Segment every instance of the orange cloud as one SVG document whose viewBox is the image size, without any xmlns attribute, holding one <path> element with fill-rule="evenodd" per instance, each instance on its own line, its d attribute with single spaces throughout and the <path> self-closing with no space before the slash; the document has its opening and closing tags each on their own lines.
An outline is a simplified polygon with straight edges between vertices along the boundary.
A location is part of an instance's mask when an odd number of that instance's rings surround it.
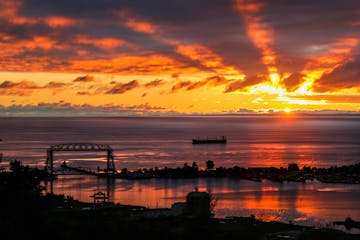
<svg viewBox="0 0 360 240">
<path fill-rule="evenodd" d="M 125 25 L 131 29 L 137 32 L 144 33 L 146 33 L 151 34 L 156 32 L 157 30 L 156 26 L 148 22 L 143 21 L 139 21 L 133 18 L 129 18 L 131 19 L 126 20 Z"/>
<path fill-rule="evenodd" d="M 21 6 L 21 3 L 18 1 L 0 1 L 0 18 L 6 19 L 10 19 L 16 16 L 18 10 Z"/>
<path fill-rule="evenodd" d="M 183 64 L 169 57 L 164 56 L 160 55 L 151 55 L 149 56 L 124 56 L 111 59 L 101 59 L 79 60 L 73 60 L 69 67 L 69 71 L 82 72 L 91 72 L 114 73 L 129 74 L 140 75 L 138 74 L 148 75 L 171 74 L 179 71 L 180 68 L 184 72 L 193 72 L 194 69 Z"/>
<path fill-rule="evenodd" d="M 13 17 L 9 20 L 10 22 L 18 25 L 31 24 L 35 24 L 39 22 L 39 19 L 35 18 L 19 16 L 15 16 Z"/>
<path fill-rule="evenodd" d="M 45 23 L 50 27 L 55 28 L 64 27 L 73 26 L 78 24 L 78 20 L 73 19 L 71 18 L 60 16 L 51 16 L 44 19 Z"/>
<path fill-rule="evenodd" d="M 60 49 L 66 47 L 63 45 L 61 46 L 56 44 L 58 43 L 54 40 L 44 36 L 34 36 L 32 39 L 28 40 L 13 41 L 5 42 L 1 42 L 0 40 L 0 57 L 6 58 L 5 57 L 15 56 L 25 52 L 28 50 L 32 50 L 37 48 L 40 49 L 48 50 L 54 48 Z M 11 59 L 7 59 L 7 61 L 1 63 L 6 65 L 9 64 L 10 60 Z M 24 59 L 12 59 L 20 62 Z M 31 57 L 29 57 L 25 60 L 27 60 Z M 19 69 L 23 69 L 20 66 Z"/>
<path fill-rule="evenodd" d="M 177 53 L 187 57 L 192 60 L 198 61 L 202 65 L 220 75 L 226 76 L 230 77 L 243 78 L 245 75 L 233 67 L 232 66 L 228 66 L 223 63 L 223 59 L 218 55 L 205 46 L 200 44 L 184 45 L 180 43 L 176 43 L 176 51 Z"/>
<path fill-rule="evenodd" d="M 277 85 L 279 80 L 278 71 L 276 64 L 276 55 L 274 50 L 272 47 L 274 40 L 273 32 L 268 23 L 267 24 L 260 15 L 260 11 L 264 6 L 264 4 L 257 2 L 253 2 L 245 0 L 236 0 L 236 7 L 242 14 L 244 18 L 246 24 L 247 30 L 247 34 L 257 48 L 261 50 L 262 56 L 262 62 L 267 68 L 270 75 L 270 78 L 273 84 Z"/>
<path fill-rule="evenodd" d="M 221 57 L 213 52 L 213 51 L 204 45 L 198 44 L 183 44 L 179 41 L 171 38 L 165 37 L 160 28 L 160 27 L 149 21 L 140 21 L 135 17 L 135 13 L 129 10 L 122 10 L 117 14 L 123 19 L 125 19 L 127 27 L 137 32 L 145 33 L 150 35 L 155 39 L 163 43 L 174 47 L 176 52 L 177 53 L 190 59 L 198 62 L 205 67 L 216 73 L 220 75 L 226 76 L 230 76 L 238 78 L 243 78 L 245 75 L 235 68 L 236 67 L 226 65 Z"/>
<path fill-rule="evenodd" d="M 20 8 L 24 4 L 20 1 L 14 0 L 12 1 L 1 1 L 0 4 L 0 19 L 3 19 L 8 22 L 18 25 L 30 24 L 34 24 L 39 22 L 39 18 L 27 17 L 18 15 L 18 12 Z"/>
<path fill-rule="evenodd" d="M 93 45 L 99 48 L 106 49 L 112 49 L 121 46 L 125 45 L 126 43 L 125 41 L 121 39 L 108 37 L 109 38 L 90 38 L 87 36 L 78 36 L 74 41 L 77 43 L 84 44 L 88 44 Z"/>
<path fill-rule="evenodd" d="M 117 12 L 117 15 L 124 21 L 124 25 L 128 27 L 130 29 L 136 32 L 144 33 L 149 34 L 153 34 L 158 31 L 158 27 L 155 25 L 148 21 L 142 20 L 137 19 L 134 12 L 128 9 L 124 9 Z"/>
<path fill-rule="evenodd" d="M 33 41 L 26 41 L 23 42 L 23 46 L 30 49 L 39 48 L 46 49 L 50 49 L 54 47 L 56 43 L 56 41 L 51 39 L 47 37 L 40 36 L 36 36 L 31 40 Z"/>
<path fill-rule="evenodd" d="M 190 45 L 181 45 L 179 44 L 176 49 L 176 52 L 180 54 L 188 57 L 193 60 L 196 60 L 200 62 L 205 66 L 211 68 L 215 68 L 222 67 L 221 64 L 222 59 L 218 56 L 212 53 L 211 50 L 202 45 L 198 44 Z"/>
</svg>

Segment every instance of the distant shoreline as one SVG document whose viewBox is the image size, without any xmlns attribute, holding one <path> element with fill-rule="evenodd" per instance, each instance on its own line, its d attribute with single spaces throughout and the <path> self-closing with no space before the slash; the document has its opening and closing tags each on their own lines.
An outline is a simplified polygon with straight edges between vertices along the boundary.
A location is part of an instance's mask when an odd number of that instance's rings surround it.
<svg viewBox="0 0 360 240">
<path fill-rule="evenodd" d="M 257 181 L 268 180 L 276 182 L 303 182 L 316 180 L 325 183 L 335 183 L 356 184 L 360 184 L 360 163 L 337 167 L 339 166 L 332 166 L 328 168 L 319 168 L 304 166 L 301 170 L 296 163 L 289 164 L 287 168 L 282 167 L 278 168 L 274 167 L 241 168 L 237 166 L 231 167 L 230 168 L 220 167 L 215 168 L 214 162 L 210 161 L 206 163 L 209 164 L 208 168 L 204 170 L 199 169 L 195 161 L 191 166 L 185 163 L 183 167 L 171 168 L 166 167 L 162 168 L 145 168 L 134 171 L 129 171 L 125 168 L 112 174 L 108 173 L 105 171 L 93 172 L 69 166 L 66 164 L 61 165 L 63 169 L 78 171 L 83 173 L 100 177 L 109 177 L 129 179 L 163 178 L 173 178 L 177 179 L 182 178 L 195 178 L 210 177 L 214 178 L 221 177 L 225 177 Z"/>
</svg>

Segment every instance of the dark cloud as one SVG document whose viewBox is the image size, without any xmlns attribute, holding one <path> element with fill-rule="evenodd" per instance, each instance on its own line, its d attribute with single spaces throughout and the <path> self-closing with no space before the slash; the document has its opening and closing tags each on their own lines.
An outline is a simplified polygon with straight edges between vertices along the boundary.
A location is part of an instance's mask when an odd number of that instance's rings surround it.
<svg viewBox="0 0 360 240">
<path fill-rule="evenodd" d="M 281 83 L 284 87 L 285 86 L 288 91 L 293 91 L 297 89 L 303 81 L 303 77 L 306 75 L 299 73 L 293 73 L 288 77 L 282 80 Z"/>
<path fill-rule="evenodd" d="M 206 86 L 218 86 L 227 84 L 230 81 L 225 78 L 220 76 L 213 76 L 204 79 L 200 81 L 195 82 L 189 81 L 182 81 L 178 82 L 174 85 L 172 87 L 170 92 L 173 93 L 178 91 L 182 89 L 184 89 L 187 91 L 195 90 L 196 89 Z"/>
<path fill-rule="evenodd" d="M 94 82 L 95 80 L 96 79 L 92 76 L 90 75 L 86 75 L 84 76 L 80 76 L 73 80 L 73 82 Z"/>
<path fill-rule="evenodd" d="M 314 85 L 314 90 L 320 92 L 334 91 L 342 89 L 350 88 L 355 87 L 360 87 L 360 56 L 357 56 L 357 58 L 340 66 L 336 68 L 332 71 L 328 73 L 324 73 L 321 78 L 316 81 Z"/>
<path fill-rule="evenodd" d="M 244 108 L 241 108 L 236 112 L 244 114 L 255 114 L 256 112 L 256 111 Z"/>
<path fill-rule="evenodd" d="M 93 94 L 87 91 L 79 91 L 75 94 L 80 95 L 91 95 Z"/>
<path fill-rule="evenodd" d="M 160 85 L 163 85 L 164 83 L 164 81 L 159 79 L 155 80 L 154 80 L 150 82 L 144 84 L 144 87 L 149 88 L 156 87 Z"/>
<path fill-rule="evenodd" d="M 233 81 L 229 84 L 227 86 L 225 91 L 223 92 L 227 93 L 231 92 L 244 90 L 244 88 L 257 84 L 264 82 L 268 80 L 268 76 L 264 75 L 256 75 L 258 76 L 247 77 L 243 80 L 239 80 Z"/>
<path fill-rule="evenodd" d="M 180 77 L 180 73 L 173 73 L 171 76 L 171 77 L 176 79 Z"/>
<path fill-rule="evenodd" d="M 109 90 L 105 93 L 108 94 L 122 94 L 135 88 L 139 87 L 139 84 L 137 80 L 133 80 L 127 83 L 119 83 L 114 86 Z"/>
<path fill-rule="evenodd" d="M 70 85 L 67 83 L 59 82 L 55 82 L 53 81 L 49 82 L 43 86 L 40 86 L 35 83 L 31 81 L 24 80 L 19 82 L 7 81 L 3 81 L 0 85 L 0 94 L 7 95 L 28 96 L 32 94 L 34 90 L 43 89 L 57 89 L 65 87 Z M 54 94 L 57 92 L 53 92 Z"/>
<path fill-rule="evenodd" d="M 42 88 L 33 82 L 25 80 L 22 81 L 18 82 L 7 81 L 3 81 L 0 85 L 0 88 L 5 89 L 37 89 Z"/>
<path fill-rule="evenodd" d="M 186 90 L 193 90 L 202 87 L 206 85 L 213 86 L 218 86 L 223 85 L 229 83 L 229 80 L 228 80 L 223 77 L 219 76 L 212 76 L 214 77 L 209 77 L 202 80 L 194 83 L 186 87 Z"/>
<path fill-rule="evenodd" d="M 360 7 L 360 1 L 354 0 L 321 0 L 317 1 L 305 0 L 294 0 L 290 1 L 282 0 L 275 0 L 268 3 L 264 9 L 262 14 L 271 25 L 276 39 L 274 46 L 279 56 L 280 71 L 287 71 L 298 72 L 302 70 L 302 63 L 309 56 L 317 56 L 323 50 L 342 39 L 352 37 L 358 38 L 354 33 L 359 31 L 359 27 L 352 26 L 352 22 L 360 17 L 357 12 Z"/>
<path fill-rule="evenodd" d="M 54 82 L 52 81 L 48 83 L 42 88 L 61 88 L 69 85 L 69 84 L 61 82 Z"/>
<path fill-rule="evenodd" d="M 174 86 L 173 85 L 170 91 L 170 93 L 174 93 L 180 90 L 181 89 L 185 88 L 193 84 L 193 82 L 189 81 L 179 81 L 181 82 L 177 82 Z"/>
</svg>

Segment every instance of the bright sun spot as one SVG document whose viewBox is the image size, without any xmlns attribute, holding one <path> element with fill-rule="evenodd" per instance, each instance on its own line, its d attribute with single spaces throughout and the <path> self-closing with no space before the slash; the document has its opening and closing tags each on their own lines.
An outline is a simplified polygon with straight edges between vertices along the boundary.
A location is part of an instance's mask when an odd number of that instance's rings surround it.
<svg viewBox="0 0 360 240">
<path fill-rule="evenodd" d="M 289 108 L 285 108 L 284 111 L 286 113 L 290 113 L 291 111 L 291 109 Z"/>
</svg>

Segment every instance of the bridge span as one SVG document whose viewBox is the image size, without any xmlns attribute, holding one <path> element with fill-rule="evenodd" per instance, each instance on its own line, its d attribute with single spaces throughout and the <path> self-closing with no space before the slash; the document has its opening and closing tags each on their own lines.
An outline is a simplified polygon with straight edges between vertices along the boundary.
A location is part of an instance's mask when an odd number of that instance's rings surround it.
<svg viewBox="0 0 360 240">
<path fill-rule="evenodd" d="M 115 174 L 116 172 L 115 166 L 114 163 L 114 158 L 113 149 L 108 145 L 92 143 L 65 143 L 56 145 L 49 146 L 51 147 L 47 149 L 47 153 L 46 164 L 45 169 L 49 171 L 51 175 L 55 171 L 53 170 L 54 166 L 54 152 L 68 151 L 79 152 L 85 152 L 89 151 L 94 152 L 99 152 L 99 151 L 108 153 L 107 154 L 107 160 L 106 173 L 109 174 Z"/>
</svg>

